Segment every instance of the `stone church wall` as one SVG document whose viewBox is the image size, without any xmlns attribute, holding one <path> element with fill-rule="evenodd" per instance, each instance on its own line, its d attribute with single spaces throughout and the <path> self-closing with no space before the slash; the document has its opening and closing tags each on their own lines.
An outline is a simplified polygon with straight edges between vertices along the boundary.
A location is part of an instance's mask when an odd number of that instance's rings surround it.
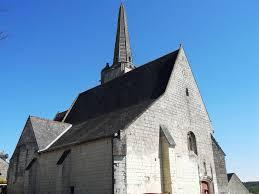
<svg viewBox="0 0 259 194">
<path fill-rule="evenodd" d="M 228 194 L 249 194 L 249 191 L 248 190 L 236 175 L 234 174 L 230 180 L 228 184 Z"/>
<path fill-rule="evenodd" d="M 113 162 L 114 168 L 113 173 L 114 171 L 114 194 L 126 194 L 127 192 L 127 187 L 126 176 L 127 178 L 126 171 L 126 157 L 124 156 L 119 156 L 117 155 L 113 157 Z"/>
<path fill-rule="evenodd" d="M 122 73 L 121 67 L 117 66 L 119 67 L 110 67 L 110 68 L 103 71 L 102 74 L 102 83 L 105 83 L 117 77 L 118 77 L 124 73 L 123 71 Z"/>
<path fill-rule="evenodd" d="M 217 146 L 216 142 L 212 141 L 213 151 L 215 167 L 216 171 L 218 187 L 219 187 L 219 194 L 227 194 L 227 190 L 228 184 L 227 174 L 225 160 L 225 155 L 221 149 Z"/>
<path fill-rule="evenodd" d="M 69 194 L 71 187 L 74 187 L 74 192 L 81 194 L 87 193 L 104 194 L 108 194 L 112 193 L 112 149 L 111 138 L 100 140 L 79 145 L 73 146 L 69 148 L 52 151 L 53 152 L 42 153 L 39 158 L 39 165 L 40 167 L 38 176 L 40 177 L 38 184 L 38 194 L 44 194 L 53 193 L 54 190 L 56 194 Z M 63 153 L 70 148 L 72 150 L 65 159 L 61 165 L 57 165 L 57 162 L 60 158 Z"/>
<path fill-rule="evenodd" d="M 37 159 L 33 164 L 30 169 L 25 171 L 24 180 L 24 193 L 27 194 L 32 194 L 37 193 L 39 192 L 37 183 L 40 177 L 38 175 L 37 177 L 39 170 L 39 163 Z"/>
<path fill-rule="evenodd" d="M 35 141 L 34 136 L 32 135 L 30 127 L 31 127 L 29 122 L 27 122 L 24 129 L 13 155 L 11 159 L 10 160 L 10 165 L 8 171 L 8 194 L 19 193 L 19 194 L 23 194 L 24 192 L 24 175 L 26 166 L 27 166 L 34 156 L 36 151 L 38 150 L 37 145 Z"/>
<path fill-rule="evenodd" d="M 212 144 L 210 136 L 213 131 L 210 120 L 188 63 L 183 50 L 181 50 L 165 94 L 146 111 L 131 125 L 127 128 L 127 153 L 126 158 L 127 180 L 127 193 L 130 194 L 162 192 L 161 184 L 161 177 L 159 153 L 159 133 L 160 125 L 165 125 L 171 133 L 176 144 L 175 148 L 170 148 L 170 157 L 172 188 L 172 194 L 187 194 L 185 193 L 200 194 L 200 181 L 205 180 L 211 183 L 210 188 L 215 190 L 215 194 L 218 194 L 218 188 L 216 178 L 215 168 L 212 149 Z M 187 134 L 190 130 L 195 134 L 197 142 L 198 156 L 188 150 Z M 186 95 L 186 89 L 188 89 L 189 96 Z"/>
</svg>

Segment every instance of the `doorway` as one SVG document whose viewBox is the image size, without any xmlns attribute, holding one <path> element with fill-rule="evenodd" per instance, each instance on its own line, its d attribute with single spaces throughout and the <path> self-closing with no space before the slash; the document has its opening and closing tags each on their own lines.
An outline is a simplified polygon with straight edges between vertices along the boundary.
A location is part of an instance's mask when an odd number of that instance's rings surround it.
<svg viewBox="0 0 259 194">
<path fill-rule="evenodd" d="M 70 189 L 70 194 L 74 194 L 74 186 L 71 186 Z"/>
<path fill-rule="evenodd" d="M 204 181 L 203 180 L 201 184 L 202 190 L 202 194 L 211 194 L 210 191 L 209 187 L 209 183 Z"/>
</svg>

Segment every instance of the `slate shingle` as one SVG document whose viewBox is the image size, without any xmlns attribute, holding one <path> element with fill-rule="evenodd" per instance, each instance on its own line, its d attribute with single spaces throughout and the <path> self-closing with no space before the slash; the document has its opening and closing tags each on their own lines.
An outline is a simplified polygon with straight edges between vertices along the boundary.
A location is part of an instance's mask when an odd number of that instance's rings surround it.
<svg viewBox="0 0 259 194">
<path fill-rule="evenodd" d="M 79 95 L 64 121 L 74 125 L 54 143 L 50 148 L 51 149 L 67 145 L 76 144 L 104 137 L 111 136 L 118 131 L 123 129 L 147 109 L 157 98 L 163 94 L 166 88 L 178 54 L 178 50 L 171 53 L 140 67 L 133 70 L 111 81 L 84 92 Z"/>
<path fill-rule="evenodd" d="M 148 63 L 106 83 L 84 92 L 79 95 L 65 119 L 65 123 L 78 124 L 87 120 L 98 116 L 137 104 L 147 100 L 154 99 L 158 98 L 165 90 L 174 65 L 178 52 L 177 50 L 158 59 Z"/>
<path fill-rule="evenodd" d="M 116 111 L 101 115 L 97 117 L 88 120 L 79 124 L 73 126 L 52 145 L 50 149 L 67 145 L 76 144 L 93 140 L 105 137 L 113 136 L 112 135 L 120 130 L 122 130 L 130 123 L 135 119 L 151 105 L 155 100 L 149 100 L 136 105 L 125 108 L 120 109 Z"/>
<path fill-rule="evenodd" d="M 45 148 L 54 140 L 65 130 L 72 125 L 69 124 L 46 119 L 38 118 L 39 117 L 30 116 L 30 120 L 33 131 L 38 145 L 39 150 L 41 150 Z"/>
</svg>

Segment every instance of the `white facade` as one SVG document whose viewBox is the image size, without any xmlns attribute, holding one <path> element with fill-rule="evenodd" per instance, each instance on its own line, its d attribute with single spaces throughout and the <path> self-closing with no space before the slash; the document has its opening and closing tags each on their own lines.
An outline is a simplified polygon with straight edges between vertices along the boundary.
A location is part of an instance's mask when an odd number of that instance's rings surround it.
<svg viewBox="0 0 259 194">
<path fill-rule="evenodd" d="M 132 194 L 152 192 L 163 192 L 161 186 L 159 148 L 159 133 L 161 124 L 167 126 L 176 144 L 175 148 L 169 148 L 170 164 L 170 168 L 172 189 L 171 193 L 180 194 L 190 193 L 195 194 L 201 192 L 200 182 L 203 180 L 210 180 L 216 194 L 218 193 L 216 182 L 216 177 L 212 149 L 212 145 L 211 134 L 213 130 L 205 107 L 189 65 L 184 53 L 183 49 L 181 49 L 165 94 L 131 125 L 126 129 L 127 143 L 127 154 L 126 158 L 127 174 L 127 193 Z M 188 150 L 187 134 L 191 130 L 196 136 L 198 152 L 197 156 Z M 189 96 L 186 96 L 186 87 L 189 91 Z"/>
<path fill-rule="evenodd" d="M 25 194 L 32 194 L 37 193 L 42 194 L 47 194 L 51 193 L 60 194 L 70 193 L 73 186 L 74 192 L 83 194 L 85 193 L 108 194 L 112 193 L 112 152 L 111 139 L 104 139 L 79 145 L 40 154 L 37 159 L 38 162 L 33 165 L 38 167 L 26 171 L 25 180 L 29 180 L 25 186 Z M 71 150 L 61 165 L 56 164 L 66 149 L 67 150 Z M 30 182 L 30 174 L 34 174 L 37 175 L 31 178 L 31 185 Z"/>
</svg>

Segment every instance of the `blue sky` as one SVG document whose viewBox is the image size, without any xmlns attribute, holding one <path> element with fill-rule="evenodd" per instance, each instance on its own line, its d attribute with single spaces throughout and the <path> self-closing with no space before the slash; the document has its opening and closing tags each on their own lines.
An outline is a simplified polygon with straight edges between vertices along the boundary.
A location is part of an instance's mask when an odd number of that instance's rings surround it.
<svg viewBox="0 0 259 194">
<path fill-rule="evenodd" d="M 259 180 L 259 140 L 259 92 L 258 88 L 259 78 L 259 23 L 258 0 L 241 1 L 237 0 L 219 0 L 215 1 L 201 0 L 197 1 L 191 0 L 159 0 L 129 0 L 125 2 L 135 64 L 143 64 L 178 48 L 182 42 L 188 56 L 215 129 L 215 135 L 227 154 L 227 167 L 229 172 L 235 171 L 243 180 Z M 59 0 L 0 0 L 0 29 L 9 33 L 9 38 L 0 42 L 0 84 L 1 88 L 0 103 L 0 127 L 1 133 L 0 148 L 12 154 L 28 115 L 34 115 L 46 118 L 53 118 L 57 111 L 62 111 L 68 108 L 78 93 L 99 84 L 101 70 L 107 62 L 112 62 L 118 10 L 121 1 L 115 0 L 111 1 Z"/>
</svg>

